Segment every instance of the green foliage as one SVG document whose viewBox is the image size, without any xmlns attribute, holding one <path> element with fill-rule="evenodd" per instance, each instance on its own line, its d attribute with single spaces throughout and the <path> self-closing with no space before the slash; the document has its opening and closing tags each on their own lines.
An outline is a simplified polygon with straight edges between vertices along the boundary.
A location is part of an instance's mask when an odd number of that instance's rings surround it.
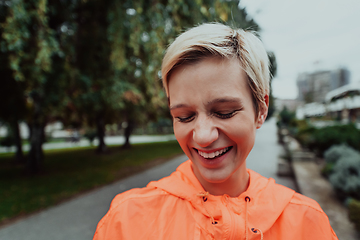
<svg viewBox="0 0 360 240">
<path fill-rule="evenodd" d="M 304 147 L 306 147 L 315 152 L 318 156 L 322 157 L 325 151 L 334 145 L 345 144 L 357 150 L 360 150 L 360 131 L 352 124 L 347 125 L 340 125 L 330 126 L 322 128 L 315 128 L 311 126 L 305 128 L 298 131 L 296 137 Z"/>
<path fill-rule="evenodd" d="M 35 160 L 29 165 L 41 164 L 41 159 L 33 159 L 42 156 L 41 149 L 43 128 L 50 120 L 61 119 L 65 126 L 81 127 L 85 125 L 91 127 L 96 126 L 101 145 L 104 134 L 105 124 L 124 121 L 136 124 L 142 124 L 150 120 L 155 121 L 159 117 L 166 117 L 167 101 L 161 85 L 159 70 L 166 47 L 185 29 L 204 22 L 230 22 L 238 27 L 249 28 L 256 30 L 260 29 L 253 20 L 249 20 L 245 9 L 238 9 L 238 1 L 206 0 L 165 1 L 129 0 L 120 1 L 108 0 L 103 1 L 91 0 L 82 1 L 64 0 L 16 0 L 0 4 L 0 49 L 2 53 L 0 57 L 1 72 L 13 86 L 5 98 L 15 102 L 19 107 L 17 112 L 10 108 L 6 116 L 14 116 L 18 114 L 17 118 L 25 119 L 31 128 L 32 135 L 31 144 L 33 150 L 30 159 Z"/>
<path fill-rule="evenodd" d="M 295 137 L 303 147 L 309 148 L 309 143 L 313 141 L 314 138 L 313 137 L 314 134 L 317 129 L 315 127 L 311 126 L 307 125 L 309 124 L 305 124 L 300 127 L 299 125 L 298 130 L 295 136 Z"/>
<path fill-rule="evenodd" d="M 96 135 L 97 135 L 95 130 L 91 129 L 89 129 L 85 132 L 84 137 L 90 142 L 91 146 L 93 142 L 96 137 Z"/>
<path fill-rule="evenodd" d="M 243 29 L 256 31 L 260 31 L 260 26 L 256 23 L 254 19 L 250 18 L 250 17 L 247 13 L 246 9 L 244 7 L 243 9 L 238 7 L 239 3 L 239 1 L 230 1 L 227 3 L 228 7 L 226 15 L 230 15 L 226 17 L 228 19 L 227 22 L 230 26 L 237 28 L 241 28 Z M 227 12 L 230 11 L 230 13 Z"/>
<path fill-rule="evenodd" d="M 345 155 L 340 157 L 336 163 L 331 174 L 330 173 L 329 179 L 341 199 L 345 199 L 347 197 L 352 197 L 360 200 L 360 153 L 356 151 L 356 154 Z"/>
<path fill-rule="evenodd" d="M 326 165 L 325 166 L 322 170 L 322 173 L 326 176 L 328 176 L 333 173 L 333 170 L 338 160 L 344 157 L 346 158 L 350 158 L 355 157 L 353 158 L 360 157 L 358 152 L 345 144 L 340 144 L 342 145 L 334 145 L 324 152 L 324 157 Z"/>
<path fill-rule="evenodd" d="M 333 168 L 334 170 L 335 163 L 325 163 L 324 167 L 321 169 L 321 173 L 324 177 L 328 178 L 331 173 L 333 173 Z"/>
<path fill-rule="evenodd" d="M 353 223 L 354 221 L 356 229 L 359 233 L 360 231 L 360 201 L 358 200 L 352 199 L 349 204 L 348 207 L 349 218 Z"/>
<path fill-rule="evenodd" d="M 270 88 L 269 99 L 269 103 L 268 114 L 267 119 L 271 118 L 273 114 L 275 111 L 275 104 L 274 97 L 272 93 L 272 80 L 273 76 L 274 78 L 277 72 L 277 64 L 275 54 L 272 52 L 268 52 L 269 59 L 270 65 Z"/>
<path fill-rule="evenodd" d="M 31 82 L 32 87 L 36 87 L 40 84 L 46 81 L 46 73 L 50 71 L 52 66 L 52 56 L 59 53 L 59 45 L 55 38 L 55 31 L 49 27 L 47 15 L 46 1 L 42 0 L 29 0 L 27 1 L 19 0 L 11 2 L 9 11 L 5 21 L 2 25 L 3 29 L 3 33 L 2 36 L 6 43 L 7 51 L 9 51 L 10 67 L 14 72 L 14 76 L 16 80 Z"/>
<path fill-rule="evenodd" d="M 359 153 L 353 149 L 354 148 L 349 147 L 345 144 L 340 144 L 342 145 L 334 145 L 324 152 L 324 158 L 327 163 L 334 163 L 334 164 L 342 157 L 349 157 L 353 155 L 357 155 Z"/>
<path fill-rule="evenodd" d="M 279 114 L 279 120 L 278 125 L 288 127 L 294 124 L 295 118 L 295 112 L 288 110 L 288 109 L 285 105 L 284 107 L 280 113 Z"/>
</svg>

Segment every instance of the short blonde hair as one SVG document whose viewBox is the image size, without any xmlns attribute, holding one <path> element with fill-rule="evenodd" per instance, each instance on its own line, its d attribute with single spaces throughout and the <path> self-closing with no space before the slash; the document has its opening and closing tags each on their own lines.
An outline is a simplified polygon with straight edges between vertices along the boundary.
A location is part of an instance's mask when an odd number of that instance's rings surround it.
<svg viewBox="0 0 360 240">
<path fill-rule="evenodd" d="M 241 29 L 232 29 L 231 27 L 218 23 L 206 23 L 190 29 L 178 36 L 172 44 L 168 48 L 162 62 L 162 81 L 167 95 L 169 98 L 168 82 L 171 76 L 171 72 L 176 68 L 182 65 L 191 64 L 199 61 L 205 58 L 214 57 L 219 57 L 229 59 L 238 59 L 241 67 L 248 76 L 248 83 L 251 90 L 256 113 L 258 114 L 260 110 L 260 106 L 265 102 L 265 95 L 269 95 L 269 81 L 270 77 L 269 70 L 269 61 L 267 53 L 262 43 L 259 39 L 253 32 L 245 31 Z"/>
</svg>

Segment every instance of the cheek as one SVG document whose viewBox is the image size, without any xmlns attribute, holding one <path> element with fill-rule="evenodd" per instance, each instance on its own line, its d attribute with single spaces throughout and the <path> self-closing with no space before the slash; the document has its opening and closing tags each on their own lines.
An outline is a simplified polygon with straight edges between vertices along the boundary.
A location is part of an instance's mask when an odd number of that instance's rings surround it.
<svg viewBox="0 0 360 240">
<path fill-rule="evenodd" d="M 183 147 L 186 143 L 188 135 L 188 131 L 186 127 L 182 126 L 183 125 L 175 122 L 173 122 L 173 126 L 174 134 L 181 147 Z"/>
<path fill-rule="evenodd" d="M 254 119 L 246 118 L 239 121 L 238 121 L 231 123 L 226 127 L 228 135 L 233 141 L 237 143 L 242 145 L 243 144 L 251 143 L 255 136 L 256 130 Z"/>
</svg>

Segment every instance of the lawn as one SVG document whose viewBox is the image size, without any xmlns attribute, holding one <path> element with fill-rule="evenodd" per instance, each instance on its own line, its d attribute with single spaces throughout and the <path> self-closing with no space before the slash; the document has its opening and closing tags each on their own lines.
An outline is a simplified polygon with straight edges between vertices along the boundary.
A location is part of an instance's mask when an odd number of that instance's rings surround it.
<svg viewBox="0 0 360 240">
<path fill-rule="evenodd" d="M 45 156 L 44 167 L 41 174 L 34 176 L 30 176 L 24 173 L 23 166 L 15 165 L 12 154 L 0 154 L 0 224 L 8 221 L 16 217 L 25 215 L 58 203 L 79 194 L 97 187 L 105 185 L 163 162 L 181 153 L 181 149 L 176 141 L 167 142 L 140 144 L 133 145 L 132 149 L 122 149 L 118 146 L 114 147 L 109 147 L 109 153 L 102 155 L 95 154 L 95 149 L 90 147 L 73 149 L 45 151 Z"/>
</svg>

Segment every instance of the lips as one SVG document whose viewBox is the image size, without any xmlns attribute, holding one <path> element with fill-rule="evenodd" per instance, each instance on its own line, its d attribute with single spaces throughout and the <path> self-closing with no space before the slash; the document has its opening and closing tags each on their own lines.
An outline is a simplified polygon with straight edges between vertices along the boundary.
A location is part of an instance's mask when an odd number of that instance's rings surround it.
<svg viewBox="0 0 360 240">
<path fill-rule="evenodd" d="M 231 145 L 230 147 L 228 147 L 218 150 L 211 152 L 204 152 L 200 150 L 196 149 L 200 156 L 201 156 L 206 159 L 213 159 L 223 155 L 229 151 L 232 147 Z"/>
</svg>

